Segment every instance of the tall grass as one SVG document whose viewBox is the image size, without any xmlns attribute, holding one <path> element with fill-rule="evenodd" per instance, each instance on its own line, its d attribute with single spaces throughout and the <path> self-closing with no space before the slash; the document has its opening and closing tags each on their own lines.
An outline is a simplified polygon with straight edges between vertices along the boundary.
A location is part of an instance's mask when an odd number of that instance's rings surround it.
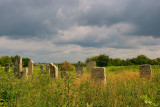
<svg viewBox="0 0 160 107">
<path fill-rule="evenodd" d="M 76 77 L 75 75 L 71 74 L 63 79 L 59 77 L 58 79 L 52 78 L 47 74 L 42 74 L 37 72 L 29 76 L 28 80 L 24 79 L 16 79 L 12 72 L 10 73 L 6 73 L 1 70 L 0 73 L 0 101 L 1 101 L 0 105 L 3 105 L 12 107 L 16 106 L 21 107 L 57 107 L 55 106 L 62 107 L 84 107 L 88 106 L 91 107 L 95 106 L 110 107 L 139 107 L 143 106 L 147 107 L 152 106 L 160 106 L 160 72 L 156 66 L 153 73 L 153 77 L 150 79 L 144 78 L 140 78 L 137 70 L 131 68 L 127 71 L 125 67 L 119 73 L 118 71 L 122 67 L 118 68 L 112 66 L 111 71 L 107 72 L 106 79 L 106 86 L 99 83 L 92 82 L 90 75 L 85 73 L 82 77 Z M 117 69 L 114 72 L 113 69 Z"/>
</svg>

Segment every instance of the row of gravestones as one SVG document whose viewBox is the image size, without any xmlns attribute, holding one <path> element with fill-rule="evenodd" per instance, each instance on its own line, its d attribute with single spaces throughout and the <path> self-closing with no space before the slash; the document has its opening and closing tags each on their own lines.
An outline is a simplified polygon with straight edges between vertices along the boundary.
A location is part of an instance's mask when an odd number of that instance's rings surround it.
<svg viewBox="0 0 160 107">
<path fill-rule="evenodd" d="M 89 72 L 91 74 L 91 78 L 97 81 L 103 81 L 101 82 L 106 83 L 106 71 L 104 67 L 98 67 L 97 69 L 95 61 L 92 61 L 87 64 L 87 72 Z M 15 58 L 14 65 L 14 73 L 20 78 L 24 75 L 26 75 L 27 78 L 28 76 L 29 75 L 33 73 L 33 61 L 29 61 L 28 64 L 28 68 L 24 68 L 26 69 L 22 71 L 22 59 L 20 56 L 19 58 Z M 142 76 L 151 77 L 152 74 L 151 65 L 145 64 L 144 65 L 140 65 L 139 68 L 139 72 L 141 77 Z M 55 65 L 51 63 L 48 65 L 46 65 L 46 71 L 49 71 L 49 73 L 51 77 L 56 77 L 57 79 L 58 75 L 58 67 Z M 76 72 L 79 75 L 83 75 L 83 67 L 84 69 L 83 65 L 77 65 L 75 66 Z M 5 66 L 5 70 L 6 72 L 10 72 L 10 64 L 6 64 Z M 41 72 L 45 71 L 44 70 L 44 65 L 41 65 L 40 68 Z"/>
<path fill-rule="evenodd" d="M 14 72 L 17 76 L 18 78 L 22 78 L 24 75 L 27 79 L 29 77 L 27 76 L 33 73 L 33 63 L 34 65 L 33 61 L 29 61 L 28 63 L 28 67 L 26 68 L 24 68 L 26 69 L 22 71 L 22 57 L 18 57 L 20 58 L 15 58 L 14 65 Z M 50 62 L 49 68 L 49 72 L 51 77 L 56 77 L 57 79 L 58 75 L 58 67 L 51 63 Z M 10 72 L 10 64 L 8 63 L 9 64 L 5 64 L 5 70 L 6 72 Z M 43 69 L 42 66 L 41 69 Z"/>
<path fill-rule="evenodd" d="M 76 75 L 81 76 L 83 75 L 83 72 L 84 72 L 84 66 L 79 64 L 78 65 L 75 65 L 75 71 L 76 71 Z M 48 64 L 46 65 L 46 67 L 44 65 L 40 65 L 40 71 L 41 73 L 47 73 L 50 70 L 50 68 Z M 61 72 L 61 77 L 63 78 L 64 77 L 68 74 L 66 71 L 63 71 Z M 58 67 L 58 65 L 56 65 Z M 45 69 L 46 68 L 46 69 Z"/>
<path fill-rule="evenodd" d="M 106 69 L 103 67 L 98 67 L 97 69 L 95 61 L 92 61 L 88 63 L 87 66 L 87 71 L 90 72 L 91 76 L 92 79 L 96 81 L 100 81 L 104 84 L 106 84 Z M 139 73 L 140 77 L 145 77 L 150 78 L 152 76 L 152 72 L 151 65 L 147 64 L 142 64 L 144 65 L 140 65 L 139 68 Z"/>
</svg>

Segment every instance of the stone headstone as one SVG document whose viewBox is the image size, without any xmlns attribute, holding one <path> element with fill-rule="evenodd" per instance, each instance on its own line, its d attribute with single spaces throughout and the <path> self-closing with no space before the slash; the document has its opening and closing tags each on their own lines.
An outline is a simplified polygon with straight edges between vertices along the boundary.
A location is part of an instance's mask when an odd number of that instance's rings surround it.
<svg viewBox="0 0 160 107">
<path fill-rule="evenodd" d="M 49 67 L 50 65 L 50 68 L 49 72 L 51 77 L 55 77 L 58 78 L 58 67 L 52 63 L 50 63 Z"/>
<path fill-rule="evenodd" d="M 20 76 L 18 77 L 19 79 L 24 78 L 28 79 L 28 68 L 25 68 L 24 70 L 20 72 Z"/>
<path fill-rule="evenodd" d="M 96 65 L 95 61 L 89 61 L 91 62 L 87 63 L 86 69 L 88 73 L 90 73 L 92 69 L 92 68 L 96 67 Z"/>
<path fill-rule="evenodd" d="M 147 64 L 144 64 L 139 66 L 139 71 L 140 77 L 151 77 L 152 76 L 152 72 L 151 65 Z"/>
<path fill-rule="evenodd" d="M 28 63 L 28 75 L 33 74 L 33 61 L 30 60 Z"/>
<path fill-rule="evenodd" d="M 75 68 L 76 74 L 82 76 L 83 74 L 83 70 L 84 66 L 82 65 L 75 65 Z"/>
<path fill-rule="evenodd" d="M 40 70 L 42 74 L 44 71 L 44 65 L 40 65 Z"/>
<path fill-rule="evenodd" d="M 95 68 L 97 67 L 93 68 L 92 67 L 91 74 L 91 79 L 96 81 L 97 82 L 101 82 L 105 84 L 106 84 L 106 69 L 103 67 Z"/>
<path fill-rule="evenodd" d="M 6 63 L 8 64 L 5 64 L 5 72 L 10 72 L 10 63 Z"/>
<path fill-rule="evenodd" d="M 21 70 L 22 72 L 22 57 L 17 57 L 19 58 L 15 58 L 14 65 L 14 72 L 16 75 L 17 73 L 19 77 Z"/>
</svg>

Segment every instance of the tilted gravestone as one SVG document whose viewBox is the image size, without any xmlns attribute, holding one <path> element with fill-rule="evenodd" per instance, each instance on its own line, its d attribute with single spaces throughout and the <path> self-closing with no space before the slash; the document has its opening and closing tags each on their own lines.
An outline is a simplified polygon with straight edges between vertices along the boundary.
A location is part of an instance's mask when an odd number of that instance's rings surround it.
<svg viewBox="0 0 160 107">
<path fill-rule="evenodd" d="M 49 67 L 50 65 L 50 69 L 49 72 L 51 77 L 54 78 L 52 77 L 58 78 L 58 67 L 52 63 L 50 63 Z"/>
<path fill-rule="evenodd" d="M 44 71 L 44 65 L 40 65 L 40 70 L 42 74 Z"/>
<path fill-rule="evenodd" d="M 83 70 L 84 66 L 82 65 L 75 65 L 75 68 L 76 74 L 82 76 L 83 74 Z"/>
<path fill-rule="evenodd" d="M 139 71 L 140 77 L 151 77 L 152 76 L 152 72 L 151 65 L 147 64 L 144 64 L 139 66 Z"/>
<path fill-rule="evenodd" d="M 20 72 L 20 76 L 18 77 L 19 79 L 24 78 L 28 79 L 28 68 L 25 68 L 24 70 Z"/>
<path fill-rule="evenodd" d="M 90 75 L 91 73 L 91 79 L 96 81 L 97 82 L 103 82 L 101 83 L 106 84 L 106 69 L 103 67 L 95 68 L 97 67 L 93 68 L 92 69 Z"/>
<path fill-rule="evenodd" d="M 33 74 L 33 61 L 30 60 L 28 63 L 28 75 Z"/>
<path fill-rule="evenodd" d="M 6 63 L 8 64 L 5 64 L 5 72 L 10 72 L 10 63 Z"/>
<path fill-rule="evenodd" d="M 21 76 L 20 75 L 21 70 L 22 72 L 22 57 L 17 57 L 16 59 L 15 57 L 14 66 L 14 73 L 19 75 L 17 76 Z"/>
<path fill-rule="evenodd" d="M 90 73 L 92 69 L 92 68 L 96 67 L 96 65 L 95 61 L 89 61 L 91 62 L 87 63 L 86 69 L 88 73 Z"/>
</svg>

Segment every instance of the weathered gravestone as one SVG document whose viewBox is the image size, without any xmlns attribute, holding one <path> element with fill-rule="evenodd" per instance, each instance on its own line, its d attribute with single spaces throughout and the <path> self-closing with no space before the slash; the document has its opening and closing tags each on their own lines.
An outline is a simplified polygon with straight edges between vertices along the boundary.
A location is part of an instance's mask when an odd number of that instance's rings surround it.
<svg viewBox="0 0 160 107">
<path fill-rule="evenodd" d="M 139 71 L 140 77 L 151 77 L 152 76 L 152 72 L 151 65 L 147 64 L 144 64 L 139 66 Z"/>
<path fill-rule="evenodd" d="M 44 65 L 40 65 L 40 70 L 42 74 L 44 71 Z"/>
<path fill-rule="evenodd" d="M 106 84 L 106 69 L 103 67 L 95 68 L 97 67 L 93 68 L 92 67 L 91 74 L 91 79 L 97 82 L 103 82 L 101 83 Z"/>
<path fill-rule="evenodd" d="M 75 65 L 76 74 L 82 76 L 83 74 L 83 70 L 84 66 L 82 65 Z"/>
<path fill-rule="evenodd" d="M 18 76 L 19 79 L 24 78 L 28 79 L 28 68 L 25 68 L 22 72 L 21 70 L 19 77 Z"/>
<path fill-rule="evenodd" d="M 22 57 L 17 57 L 16 59 L 15 57 L 14 66 L 14 73 L 18 75 L 19 77 L 20 75 L 21 70 L 22 72 Z"/>
<path fill-rule="evenodd" d="M 6 63 L 8 64 L 5 64 L 5 72 L 10 72 L 10 63 Z"/>
<path fill-rule="evenodd" d="M 28 63 L 28 75 L 33 74 L 33 61 L 30 60 Z"/>
<path fill-rule="evenodd" d="M 86 69 L 88 73 L 90 73 L 92 69 L 92 68 L 96 67 L 96 65 L 95 61 L 89 61 L 91 62 L 87 63 Z"/>
<path fill-rule="evenodd" d="M 52 63 L 50 63 L 49 67 L 50 65 L 50 69 L 49 72 L 51 77 L 59 78 L 58 77 L 58 67 Z"/>
</svg>

